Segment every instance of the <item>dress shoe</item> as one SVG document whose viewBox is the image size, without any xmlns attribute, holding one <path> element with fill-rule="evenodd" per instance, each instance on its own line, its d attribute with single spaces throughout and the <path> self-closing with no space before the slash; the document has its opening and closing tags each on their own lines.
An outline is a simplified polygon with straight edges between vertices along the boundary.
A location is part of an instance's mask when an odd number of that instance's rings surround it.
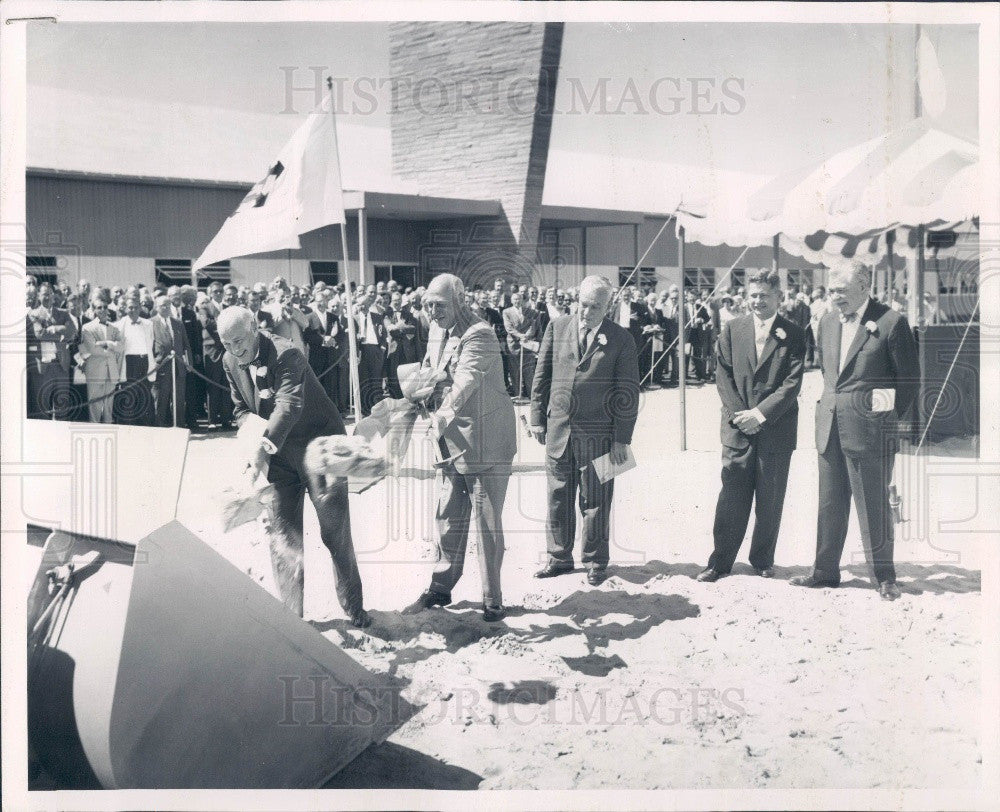
<svg viewBox="0 0 1000 812">
<path fill-rule="evenodd" d="M 485 604 L 483 606 L 483 621 L 490 623 L 497 622 L 504 619 L 506 616 L 506 611 L 503 606 L 492 606 Z"/>
<path fill-rule="evenodd" d="M 830 588 L 839 587 L 838 583 L 817 578 L 812 574 L 807 576 L 795 576 L 789 579 L 789 583 L 793 585 L 811 588 L 829 587 Z"/>
<path fill-rule="evenodd" d="M 551 563 L 535 573 L 534 578 L 549 578 L 573 572 L 574 568 L 572 565 L 556 564 Z"/>
<path fill-rule="evenodd" d="M 416 601 L 404 610 L 407 613 L 415 613 L 438 606 L 445 606 L 451 603 L 451 595 L 446 593 L 442 593 L 429 589 L 422 593 Z"/>
<path fill-rule="evenodd" d="M 724 576 L 724 574 L 710 567 L 707 567 L 696 576 L 695 580 L 702 582 L 712 583 Z"/>
<path fill-rule="evenodd" d="M 763 578 L 773 578 L 775 574 L 774 567 L 766 567 L 764 568 L 754 568 L 757 575 Z"/>
<path fill-rule="evenodd" d="M 592 586 L 599 586 L 607 577 L 605 568 L 590 568 L 587 573 L 586 578 L 588 584 Z"/>
<path fill-rule="evenodd" d="M 885 581 L 880 583 L 879 588 L 879 594 L 883 600 L 893 601 L 901 597 L 901 591 L 894 581 Z"/>
<path fill-rule="evenodd" d="M 372 619 L 366 610 L 362 609 L 352 615 L 350 621 L 353 626 L 357 628 L 368 628 L 372 623 Z"/>
</svg>

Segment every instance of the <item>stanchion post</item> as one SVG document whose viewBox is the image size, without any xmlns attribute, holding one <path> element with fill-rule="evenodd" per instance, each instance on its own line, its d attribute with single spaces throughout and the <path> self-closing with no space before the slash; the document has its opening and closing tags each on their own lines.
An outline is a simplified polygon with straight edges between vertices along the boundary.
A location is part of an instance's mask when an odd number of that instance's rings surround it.
<svg viewBox="0 0 1000 812">
<path fill-rule="evenodd" d="M 679 297 L 677 313 L 678 327 L 678 351 L 677 355 L 679 368 L 678 372 L 679 398 L 680 405 L 679 410 L 680 451 L 686 451 L 686 369 L 687 365 L 686 346 L 684 331 L 686 319 L 685 288 L 685 230 L 683 226 L 679 226 L 677 231 L 678 235 L 678 255 L 680 268 Z"/>
</svg>

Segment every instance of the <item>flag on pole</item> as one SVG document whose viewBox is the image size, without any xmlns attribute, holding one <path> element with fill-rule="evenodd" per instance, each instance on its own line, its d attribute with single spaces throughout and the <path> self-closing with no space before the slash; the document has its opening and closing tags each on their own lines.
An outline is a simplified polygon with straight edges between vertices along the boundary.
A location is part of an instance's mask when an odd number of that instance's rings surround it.
<svg viewBox="0 0 1000 812">
<path fill-rule="evenodd" d="M 194 270 L 234 257 L 300 247 L 298 236 L 326 225 L 346 222 L 339 164 L 336 128 L 329 93 L 318 108 L 311 113 L 269 167 L 264 178 L 256 183 L 193 265 Z"/>
</svg>

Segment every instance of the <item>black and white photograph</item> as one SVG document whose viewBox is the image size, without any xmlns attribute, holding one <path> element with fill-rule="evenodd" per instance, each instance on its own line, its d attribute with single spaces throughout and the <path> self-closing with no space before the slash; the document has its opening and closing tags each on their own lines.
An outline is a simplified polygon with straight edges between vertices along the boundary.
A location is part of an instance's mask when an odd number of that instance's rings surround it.
<svg viewBox="0 0 1000 812">
<path fill-rule="evenodd" d="M 2 286 L 2 804 L 5 809 L 1000 809 L 1000 753 L 1000 16 L 992 3 L 134 3 L 8 1 L 0 9 L 0 282 Z"/>
</svg>

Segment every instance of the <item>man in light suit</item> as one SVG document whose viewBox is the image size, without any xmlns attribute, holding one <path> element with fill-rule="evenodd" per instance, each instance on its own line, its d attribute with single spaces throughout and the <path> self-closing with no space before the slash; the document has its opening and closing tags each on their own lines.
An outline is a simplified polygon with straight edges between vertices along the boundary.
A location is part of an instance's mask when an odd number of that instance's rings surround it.
<svg viewBox="0 0 1000 812">
<path fill-rule="evenodd" d="M 117 421 L 129 425 L 154 426 L 154 404 L 151 384 L 155 383 L 157 377 L 154 350 L 154 333 L 151 321 L 141 316 L 142 308 L 139 294 L 134 292 L 126 296 L 124 303 L 125 314 L 115 325 L 122 335 L 123 347 L 120 379 L 130 386 L 120 399 L 121 408 L 116 410 Z"/>
<path fill-rule="evenodd" d="M 276 487 L 269 536 L 272 570 L 285 607 L 303 617 L 304 578 L 303 555 L 303 500 L 307 490 L 318 517 L 321 539 L 331 555 L 336 577 L 336 591 L 341 605 L 354 627 L 366 627 L 372 622 L 363 607 L 363 590 L 352 541 L 346 477 L 328 479 L 326 485 L 307 473 L 304 462 L 307 445 L 316 437 L 346 434 L 338 409 L 326 395 L 303 354 L 290 341 L 260 330 L 256 317 L 246 308 L 233 306 L 220 313 L 217 331 L 225 348 L 223 363 L 231 391 L 236 422 L 241 426 L 252 413 L 268 421 L 262 440 L 247 464 L 252 479 L 265 470 L 268 481 Z"/>
<path fill-rule="evenodd" d="M 83 368 L 87 383 L 87 399 L 91 402 L 89 406 L 90 421 L 96 423 L 113 423 L 114 389 L 120 375 L 124 345 L 120 331 L 109 320 L 108 305 L 99 297 L 94 297 L 90 307 L 96 318 L 81 327 L 80 355 L 84 360 Z"/>
<path fill-rule="evenodd" d="M 615 464 L 626 461 L 638 410 L 639 382 L 635 342 L 626 329 L 605 318 L 613 293 L 609 281 L 597 275 L 586 277 L 580 285 L 578 313 L 560 317 L 551 322 L 543 338 L 532 389 L 530 431 L 545 446 L 548 495 L 547 543 L 548 563 L 535 577 L 544 578 L 572 572 L 576 516 L 573 502 L 578 490 L 583 521 L 581 559 L 588 571 L 587 580 L 592 586 L 602 583 L 609 558 L 609 524 L 614 478 L 602 485 L 591 462 L 609 452 Z"/>
<path fill-rule="evenodd" d="M 747 290 L 751 313 L 735 318 L 724 326 L 718 342 L 717 386 L 722 404 L 722 487 L 717 504 L 714 527 L 714 550 L 705 569 L 696 578 L 701 582 L 713 582 L 730 573 L 746 531 L 752 504 L 756 501 L 756 516 L 749 561 L 759 576 L 770 578 L 774 576 L 773 565 L 792 451 L 796 448 L 798 406 L 797 399 L 802 380 L 805 347 L 803 330 L 779 313 L 780 278 L 776 271 L 765 270 L 748 277 Z"/>
<path fill-rule="evenodd" d="M 422 301 L 436 329 L 430 340 L 423 363 L 436 369 L 444 377 L 434 390 L 432 423 L 444 459 L 452 459 L 441 471 L 438 507 L 439 559 L 428 588 L 408 610 L 417 611 L 451 603 L 451 591 L 462 574 L 473 507 L 477 524 L 480 575 L 483 589 L 483 618 L 488 622 L 500 621 L 505 615 L 502 599 L 500 571 L 504 553 L 502 513 L 516 446 L 515 412 L 504 384 L 500 348 L 494 330 L 467 306 L 463 283 L 452 274 L 439 274 L 430 284 Z"/>
<path fill-rule="evenodd" d="M 174 308 L 168 296 L 160 296 L 155 300 L 156 312 L 152 319 L 154 338 L 154 356 L 156 364 L 166 361 L 157 377 L 155 388 L 156 402 L 156 424 L 161 427 L 185 425 L 184 414 L 186 399 L 186 375 L 192 361 L 184 323 L 172 315 Z M 167 360 L 172 351 L 174 355 L 173 360 Z M 176 393 L 173 387 L 176 379 Z"/>
<path fill-rule="evenodd" d="M 868 569 L 884 600 L 894 600 L 900 596 L 893 564 L 893 527 L 888 495 L 901 419 L 905 419 L 919 389 L 919 362 L 913 334 L 905 316 L 870 298 L 870 272 L 864 264 L 853 260 L 830 269 L 828 289 L 834 308 L 820 319 L 816 350 L 825 385 L 816 412 L 816 445 L 819 456 L 819 506 L 816 557 L 812 574 L 790 579 L 794 585 L 809 587 L 834 587 L 840 584 L 840 558 L 846 537 L 852 495 L 857 512 Z"/>
<path fill-rule="evenodd" d="M 46 412 L 56 408 L 56 418 L 68 419 L 68 410 L 58 410 L 65 404 L 70 392 L 71 374 L 71 346 L 77 334 L 74 323 L 67 311 L 55 306 L 55 294 L 51 286 L 44 284 L 38 290 L 38 306 L 27 312 L 27 334 L 30 341 L 37 342 L 37 351 L 28 355 L 29 390 L 35 393 L 27 408 L 27 415 L 50 417 L 50 414 L 38 415 L 39 410 Z"/>
<path fill-rule="evenodd" d="M 530 395 L 531 385 L 537 360 L 539 334 L 538 333 L 538 312 L 532 307 L 524 306 L 522 293 L 516 292 L 511 295 L 511 305 L 503 311 L 504 328 L 506 332 L 511 366 L 511 375 L 515 397 L 525 397 Z"/>
</svg>

